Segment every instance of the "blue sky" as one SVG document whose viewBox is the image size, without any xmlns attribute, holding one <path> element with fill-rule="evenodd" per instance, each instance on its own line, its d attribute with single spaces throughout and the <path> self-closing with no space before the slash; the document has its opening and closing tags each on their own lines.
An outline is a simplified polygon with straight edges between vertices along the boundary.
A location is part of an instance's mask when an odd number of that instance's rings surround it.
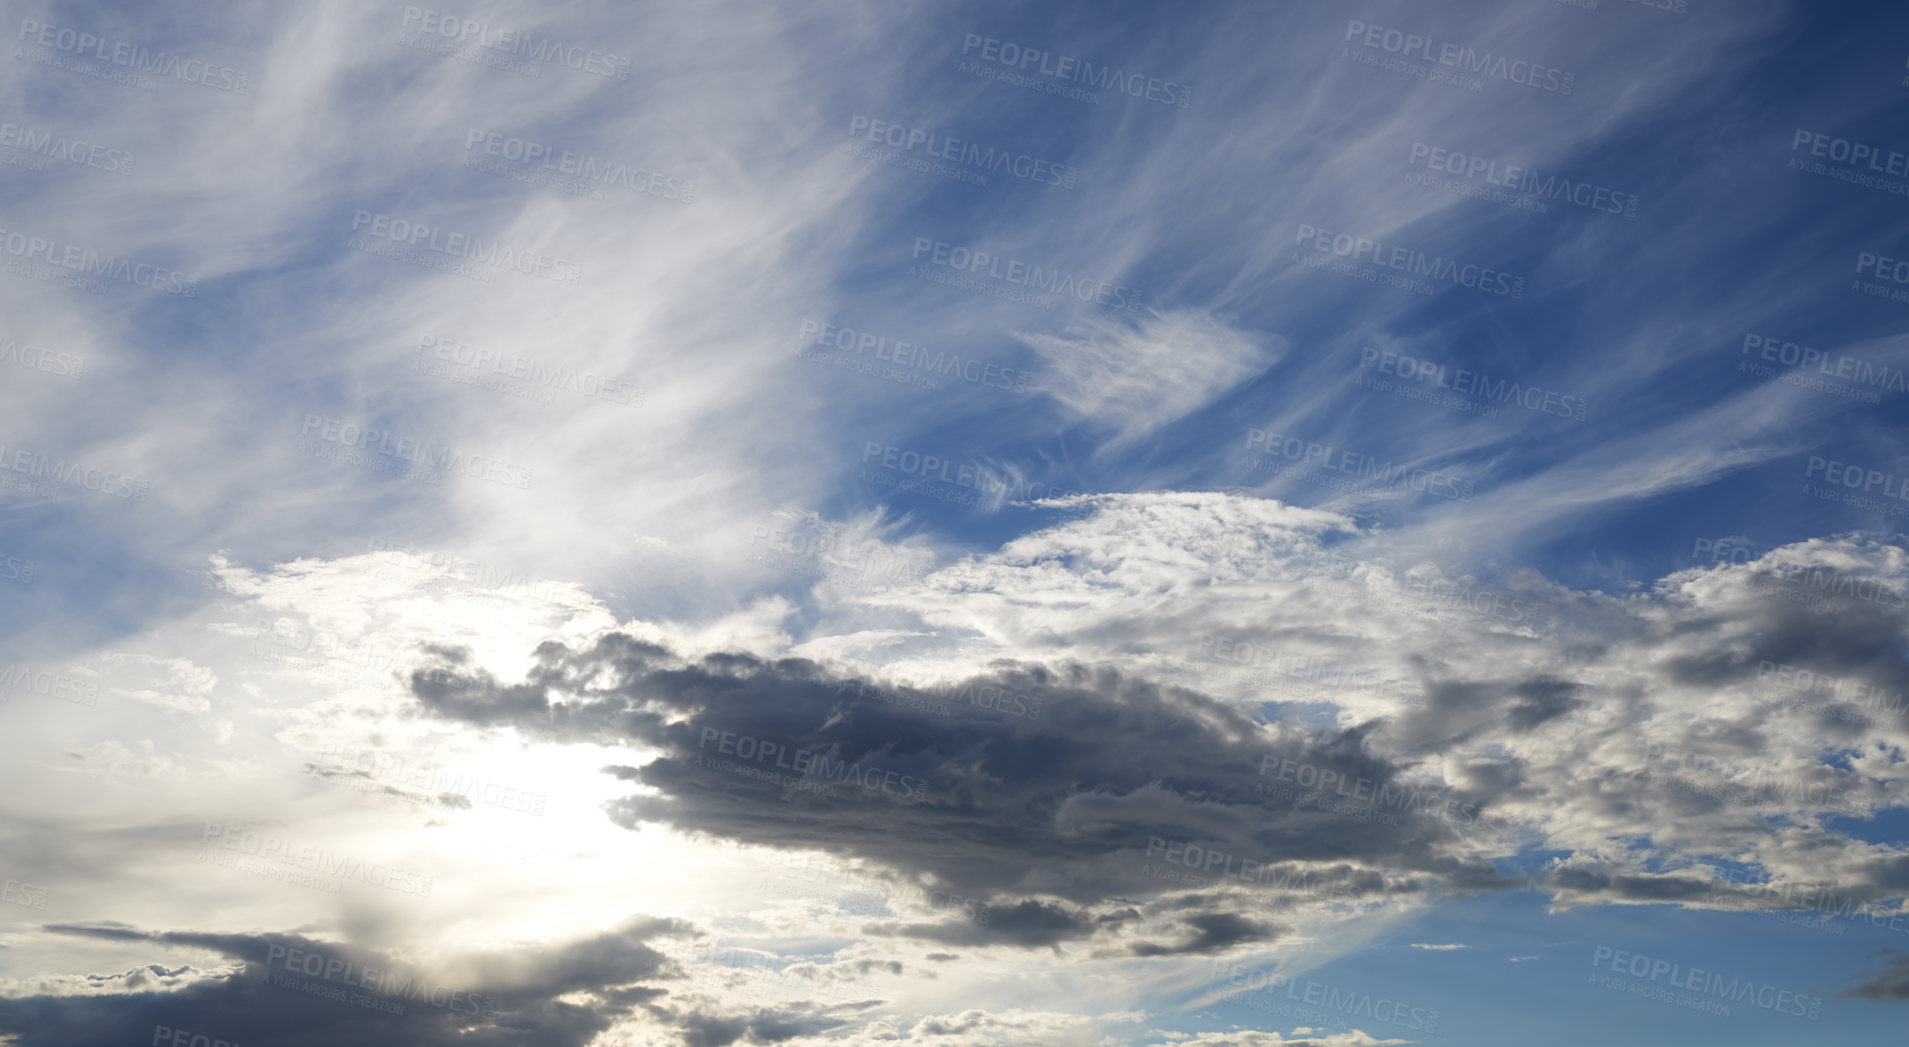
<svg viewBox="0 0 1909 1047">
<path fill-rule="evenodd" d="M 1878 3 L 1349 3 L 402 5 L 184 11 L 100 2 L 21 8 L 8 17 L 0 138 L 0 742 L 8 800 L 0 812 L 0 1043 L 119 1043 L 177 1028 L 238 1044 L 400 1037 L 408 1042 L 1273 1045 L 1875 1042 L 1909 999 L 1902 695 L 1909 690 L 1909 462 L 1901 453 L 1909 380 L 1909 142 L 1893 118 L 1909 88 L 1904 14 Z M 414 1004 L 403 1016 L 284 981 L 292 948 L 489 995 L 495 1015 Z M 1805 1015 L 1681 987 L 1694 969 L 1811 1000 Z M 800 751 L 868 772 L 828 791 L 776 756 Z M 302 881 L 246 841 L 342 858 Z M 1368 995 L 1439 1019 L 1375 1016 Z M 1316 775 L 1280 783 L 1269 758 Z"/>
</svg>

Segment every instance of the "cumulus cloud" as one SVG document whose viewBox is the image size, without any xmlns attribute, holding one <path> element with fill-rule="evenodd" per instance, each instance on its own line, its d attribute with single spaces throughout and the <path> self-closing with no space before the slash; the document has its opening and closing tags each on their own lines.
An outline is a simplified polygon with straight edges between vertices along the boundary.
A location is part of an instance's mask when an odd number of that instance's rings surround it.
<svg viewBox="0 0 1909 1047">
<path fill-rule="evenodd" d="M 1419 575 L 1415 567 L 1355 558 L 1362 535 L 1344 519 L 1248 498 L 1195 494 L 1096 497 L 1094 512 L 867 600 L 920 614 L 951 646 L 895 659 L 895 669 L 918 676 L 984 653 L 1003 659 L 995 671 L 924 684 L 869 678 L 811 661 L 722 654 L 690 659 L 617 633 L 578 649 L 548 643 L 521 684 L 474 671 L 452 687 L 419 673 L 411 685 L 425 709 L 476 725 L 510 725 L 534 740 L 628 744 L 652 757 L 620 774 L 645 789 L 615 804 L 612 815 L 781 848 L 835 846 L 925 884 L 1016 906 L 999 925 L 903 925 L 900 930 L 950 944 L 1052 945 L 1087 934 L 1086 915 L 1067 917 L 1048 900 L 1091 906 L 1171 889 L 1160 873 L 1236 872 L 1246 860 L 1368 897 L 1398 888 L 1384 874 L 1462 889 L 1518 886 L 1482 860 L 1534 841 L 1566 853 L 1542 877 L 1558 906 L 1613 902 L 1768 908 L 1804 884 L 1825 885 L 1867 907 L 1900 898 L 1900 849 L 1858 838 L 1832 820 L 1884 809 L 1901 768 L 1887 741 L 1905 728 L 1897 708 L 1865 746 L 1847 723 L 1783 699 L 1773 688 L 1798 672 L 1840 672 L 1870 695 L 1898 695 L 1909 682 L 1899 645 L 1909 561 L 1899 547 L 1858 536 L 1787 546 L 1753 563 L 1671 574 L 1646 596 L 1625 600 L 1523 577 L 1489 584 Z M 1275 934 L 1240 914 L 1211 910 L 1186 919 L 1177 941 L 1156 936 L 1133 947 L 1143 955 L 1214 951 Z M 1299 698 L 1263 692 L 1265 682 L 1326 661 L 1348 662 Z M 1293 711 L 1314 704 L 1339 710 L 1335 727 L 1304 727 L 1290 712 L 1256 721 L 1254 697 Z M 1712 860 L 1751 860 L 1759 874 L 1728 878 Z M 858 776 L 825 792 L 816 788 L 831 772 Z M 1258 677 L 1232 675 L 1237 651 Z M 444 650 L 444 669 L 458 672 L 462 654 Z"/>
</svg>

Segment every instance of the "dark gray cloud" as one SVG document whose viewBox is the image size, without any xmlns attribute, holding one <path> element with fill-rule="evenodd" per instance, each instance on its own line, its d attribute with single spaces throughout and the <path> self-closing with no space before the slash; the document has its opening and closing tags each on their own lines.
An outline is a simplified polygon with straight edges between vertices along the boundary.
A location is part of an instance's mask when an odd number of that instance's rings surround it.
<svg viewBox="0 0 1909 1047">
<path fill-rule="evenodd" d="M 1191 938 L 1173 945 L 1162 945 L 1146 942 L 1136 944 L 1130 948 L 1134 955 L 1144 956 L 1197 955 L 1221 953 L 1239 944 L 1270 942 L 1279 936 L 1282 929 L 1273 924 L 1247 918 L 1228 911 L 1192 915 L 1184 921 L 1194 933 Z"/>
<path fill-rule="evenodd" d="M 1574 696 L 1583 688 L 1575 682 L 1548 677 L 1526 681 L 1513 688 L 1513 692 L 1520 700 L 1507 714 L 1508 723 L 1516 731 L 1527 731 L 1582 707 L 1586 704 Z"/>
<path fill-rule="evenodd" d="M 1852 589 L 1853 578 L 1817 563 L 1784 571 L 1760 565 L 1732 572 L 1712 582 L 1713 599 L 1701 607 L 1688 607 L 1654 639 L 1664 652 L 1655 665 L 1670 683 L 1707 688 L 1756 683 L 1765 664 L 1813 671 L 1822 676 L 1862 684 L 1893 694 L 1909 690 L 1909 656 L 1901 643 L 1909 628 L 1909 603 L 1892 588 L 1871 583 Z M 1907 710 L 1892 710 L 1884 722 L 1902 726 Z M 1732 600 L 1713 598 L 1727 583 Z"/>
<path fill-rule="evenodd" d="M 1054 946 L 1091 937 L 1101 922 L 1079 911 L 1069 912 L 1059 905 L 1030 900 L 989 911 L 985 925 L 972 919 L 954 920 L 939 923 L 893 924 L 876 925 L 867 929 L 871 934 L 890 934 L 951 945 L 1005 944 L 1026 947 Z"/>
<path fill-rule="evenodd" d="M 876 863 L 917 886 L 989 902 L 993 919 L 895 925 L 890 931 L 941 943 L 1046 947 L 1122 928 L 1050 903 L 1092 908 L 1119 898 L 1227 884 L 1258 895 L 1244 904 L 1260 911 L 1288 904 L 1297 879 L 1313 892 L 1337 882 L 1344 898 L 1397 889 L 1375 870 L 1411 873 L 1461 891 L 1510 886 L 1487 862 L 1453 857 L 1448 844 L 1483 800 L 1437 787 L 1394 810 L 1350 793 L 1360 780 L 1408 792 L 1402 769 L 1370 753 L 1362 728 L 1321 733 L 1255 722 L 1232 707 L 1186 689 L 1160 686 L 1110 669 L 1002 665 L 960 683 L 955 693 L 1011 693 L 1042 710 L 1038 719 L 980 702 L 954 702 L 935 710 L 935 695 L 882 685 L 883 701 L 808 660 L 718 654 L 692 660 L 614 633 L 578 652 L 547 642 L 524 682 L 505 683 L 473 668 L 464 652 L 439 647 L 443 665 L 414 673 L 410 687 L 424 708 L 439 716 L 487 726 L 510 725 L 538 741 L 631 745 L 655 758 L 603 770 L 654 791 L 612 803 L 611 819 L 630 828 L 657 821 L 684 831 L 783 849 L 819 849 Z M 1252 938 L 1247 924 L 1212 915 L 1190 926 L 1191 941 L 1159 949 L 1208 951 Z M 1348 784 L 1342 797 L 1313 788 L 1320 775 Z"/>
<path fill-rule="evenodd" d="M 1871 954 L 1871 958 L 1878 956 L 1886 956 L 1890 959 L 1883 969 L 1864 982 L 1837 994 L 1839 998 L 1858 999 L 1877 1001 L 1909 1001 L 1909 953 L 1893 949 L 1885 949 Z"/>
<path fill-rule="evenodd" d="M 683 974 L 681 967 L 650 944 L 653 939 L 695 937 L 692 926 L 673 919 L 634 918 L 591 938 L 550 947 L 465 955 L 429 969 L 405 964 L 377 951 L 293 934 L 229 934 L 143 931 L 119 925 L 51 925 L 50 932 L 112 941 L 149 943 L 155 952 L 212 951 L 234 960 L 229 968 L 207 971 L 150 964 L 122 975 L 42 980 L 46 992 L 0 1000 L 0 1029 L 19 1047 L 80 1047 L 150 1042 L 156 1026 L 185 1029 L 235 1043 L 319 1047 L 350 1043 L 581 1047 L 624 1016 L 639 1012 L 682 1031 L 687 1043 L 728 1043 L 743 1035 L 767 1043 L 828 1024 L 820 1019 L 797 1019 L 765 1011 L 741 1019 L 718 1018 L 703 1005 L 684 1008 L 669 985 Z M 586 994 L 588 1005 L 556 999 L 567 994 Z M 725 1039 L 720 1031 L 732 1020 L 741 1031 Z"/>
<path fill-rule="evenodd" d="M 752 1043 L 778 1043 L 801 1036 L 813 1036 L 845 1025 L 844 1020 L 812 1015 L 793 1015 L 789 1011 L 764 1008 L 751 1015 L 736 1016 L 720 1015 L 698 1011 L 681 1016 L 678 1020 L 683 1041 L 688 1047 L 723 1047 L 741 1041 Z"/>
<path fill-rule="evenodd" d="M 1715 881 L 1686 876 L 1613 874 L 1583 865 L 1566 865 L 1555 868 L 1548 878 L 1548 885 L 1558 890 L 1597 893 L 1616 899 L 1645 902 L 1690 901 L 1725 898 L 1731 893 L 1726 886 Z"/>
</svg>

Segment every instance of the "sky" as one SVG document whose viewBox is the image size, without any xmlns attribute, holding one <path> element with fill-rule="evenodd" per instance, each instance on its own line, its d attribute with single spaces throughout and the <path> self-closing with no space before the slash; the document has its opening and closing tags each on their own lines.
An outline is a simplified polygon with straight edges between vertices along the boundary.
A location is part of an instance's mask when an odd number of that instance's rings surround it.
<svg viewBox="0 0 1909 1047">
<path fill-rule="evenodd" d="M 283 1045 L 1343 1047 L 1885 1042 L 1909 1014 L 1909 425 L 1909 14 L 1892 5 L 1703 0 L 989 3 L 385 4 L 8 4 L 0 139 L 0 1045 Z"/>
</svg>

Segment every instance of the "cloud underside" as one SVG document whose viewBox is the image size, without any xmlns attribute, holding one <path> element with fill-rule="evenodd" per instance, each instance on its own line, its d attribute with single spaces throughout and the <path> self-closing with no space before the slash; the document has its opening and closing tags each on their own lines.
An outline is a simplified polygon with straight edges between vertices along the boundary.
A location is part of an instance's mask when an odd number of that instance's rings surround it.
<svg viewBox="0 0 1909 1047">
<path fill-rule="evenodd" d="M 619 631 L 577 648 L 547 643 L 524 681 L 501 682 L 450 647 L 411 683 L 420 706 L 441 718 L 513 729 L 541 743 L 623 745 L 642 755 L 612 772 L 640 787 L 611 806 L 611 818 L 632 830 L 647 822 L 770 848 L 835 850 L 916 885 L 989 900 L 992 922 L 890 925 L 885 932 L 951 944 L 1050 947 L 1076 942 L 1148 955 L 1214 951 L 1279 936 L 1275 915 L 1315 901 L 1542 886 L 1559 905 L 1669 902 L 1702 907 L 1782 907 L 1781 890 L 1816 884 L 1864 906 L 1893 903 L 1909 885 L 1909 855 L 1837 828 L 1883 807 L 1899 766 L 1900 715 L 1877 711 L 1870 727 L 1774 698 L 1774 666 L 1830 671 L 1892 695 L 1905 687 L 1902 550 L 1855 537 L 1788 547 L 1753 564 L 1673 575 L 1640 600 L 1574 592 L 1529 576 L 1494 583 L 1434 578 L 1345 555 L 1360 536 L 1345 520 L 1249 499 L 1192 494 L 1097 497 L 1093 513 L 873 598 L 967 639 L 938 652 L 912 652 L 912 669 L 995 658 L 991 669 L 913 685 L 811 660 L 723 652 L 692 657 Z M 1335 658 L 1399 689 L 1316 687 L 1301 701 L 1270 690 L 1279 674 L 1264 652 Z M 1568 854 L 1537 878 L 1501 874 L 1491 860 L 1536 845 Z M 1225 685 L 1214 637 L 1254 656 L 1265 678 L 1244 688 Z M 1707 863 L 1721 855 L 1751 856 L 1763 883 L 1732 882 Z M 1339 706 L 1324 722 L 1303 709 Z M 1516 620 L 1488 609 L 1520 605 Z"/>
</svg>

